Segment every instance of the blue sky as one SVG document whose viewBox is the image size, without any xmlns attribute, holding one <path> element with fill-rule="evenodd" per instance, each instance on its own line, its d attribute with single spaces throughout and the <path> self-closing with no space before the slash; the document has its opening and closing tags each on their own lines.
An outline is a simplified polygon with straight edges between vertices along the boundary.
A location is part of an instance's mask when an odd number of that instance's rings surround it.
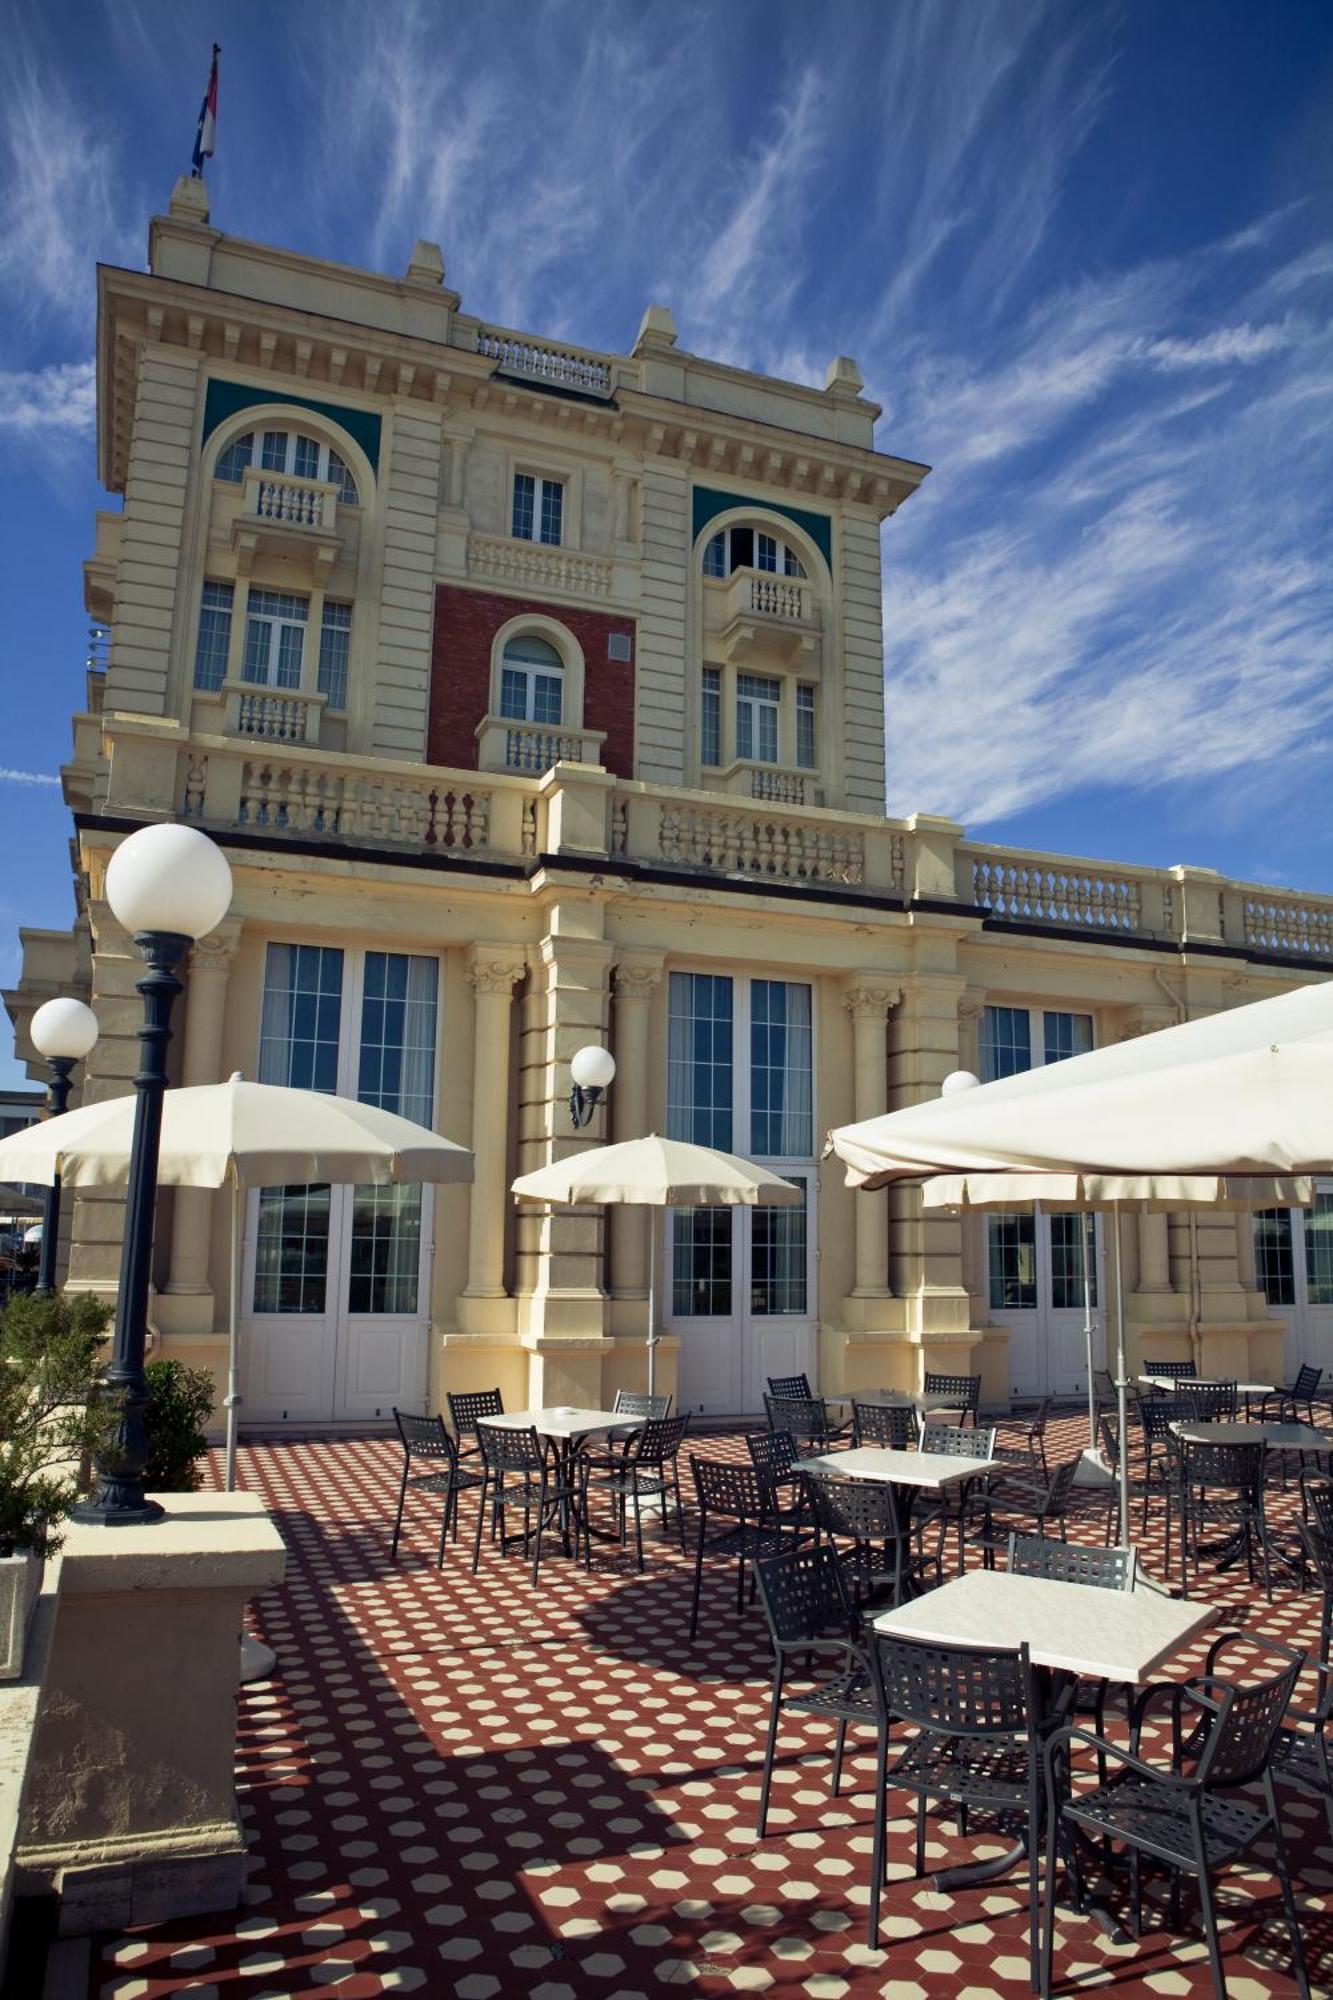
<svg viewBox="0 0 1333 2000">
<path fill-rule="evenodd" d="M 1333 11 L 1324 0 L 1077 0 L 617 0 L 514 0 L 503 8 L 333 0 L 314 6 L 7 0 L 0 52 L 0 590 L 4 605 L 6 742 L 0 749 L 0 984 L 17 976 L 17 926 L 69 922 L 68 824 L 54 779 L 81 694 L 86 635 L 79 566 L 93 539 L 93 264 L 143 262 L 147 221 L 187 162 L 212 39 L 223 44 L 218 150 L 209 178 L 215 224 L 233 232 L 399 273 L 418 234 L 437 239 L 467 307 L 507 324 L 623 350 L 648 300 L 670 302 L 690 350 L 818 383 L 832 354 L 852 353 L 884 410 L 879 444 L 936 468 L 884 537 L 890 810 L 941 810 L 996 840 L 1167 864 L 1184 859 L 1252 879 L 1332 892 L 1333 534 Z"/>
</svg>

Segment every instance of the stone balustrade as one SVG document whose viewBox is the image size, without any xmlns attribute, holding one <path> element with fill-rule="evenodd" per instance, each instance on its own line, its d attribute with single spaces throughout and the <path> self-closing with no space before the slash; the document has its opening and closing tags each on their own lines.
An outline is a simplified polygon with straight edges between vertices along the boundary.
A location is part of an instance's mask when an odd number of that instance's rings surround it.
<svg viewBox="0 0 1333 2000">
<path fill-rule="evenodd" d="M 1088 931 L 1163 934 L 1168 930 L 1166 896 L 1157 871 L 1115 867 L 1041 854 L 1031 854 L 959 844 L 958 893 L 1001 918 Z"/>
<path fill-rule="evenodd" d="M 225 727 L 229 733 L 271 743 L 286 744 L 314 743 L 318 742 L 320 714 L 325 704 L 325 696 L 228 682 L 222 690 L 225 704 Z"/>
<path fill-rule="evenodd" d="M 541 776 L 559 762 L 598 765 L 605 731 L 567 729 L 488 715 L 477 728 L 479 768 L 484 771 L 501 770 Z"/>
<path fill-rule="evenodd" d="M 525 376 L 601 398 L 612 394 L 617 357 L 562 344 L 547 343 L 510 329 L 481 327 L 477 333 L 477 353 L 494 359 L 500 373 Z"/>
<path fill-rule="evenodd" d="M 548 546 L 505 537 L 470 535 L 467 544 L 467 567 L 469 579 L 530 587 L 543 593 L 552 592 L 580 599 L 604 600 L 611 594 L 613 567 L 609 560 L 565 548 Z"/>
<path fill-rule="evenodd" d="M 271 524 L 331 533 L 335 529 L 338 488 L 330 483 L 251 468 L 245 474 L 242 505 L 243 514 Z"/>
</svg>

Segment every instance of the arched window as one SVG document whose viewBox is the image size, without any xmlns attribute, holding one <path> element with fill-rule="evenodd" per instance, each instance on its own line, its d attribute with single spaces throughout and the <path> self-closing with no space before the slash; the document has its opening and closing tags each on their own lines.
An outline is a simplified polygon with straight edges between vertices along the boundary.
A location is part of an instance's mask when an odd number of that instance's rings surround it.
<svg viewBox="0 0 1333 2000">
<path fill-rule="evenodd" d="M 505 644 L 501 664 L 500 715 L 505 718 L 559 726 L 563 721 L 564 661 L 554 645 L 535 634 L 518 634 Z"/>
<path fill-rule="evenodd" d="M 718 532 L 710 538 L 704 549 L 703 572 L 706 576 L 725 578 L 738 568 L 749 568 L 803 578 L 806 572 L 796 552 L 782 539 L 767 531 L 748 526 L 735 526 Z"/>
<path fill-rule="evenodd" d="M 309 435 L 287 430 L 265 430 L 247 433 L 233 440 L 220 455 L 213 470 L 215 479 L 239 484 L 251 464 L 267 471 L 331 483 L 337 487 L 342 504 L 359 506 L 357 487 L 343 458 L 334 448 Z"/>
</svg>

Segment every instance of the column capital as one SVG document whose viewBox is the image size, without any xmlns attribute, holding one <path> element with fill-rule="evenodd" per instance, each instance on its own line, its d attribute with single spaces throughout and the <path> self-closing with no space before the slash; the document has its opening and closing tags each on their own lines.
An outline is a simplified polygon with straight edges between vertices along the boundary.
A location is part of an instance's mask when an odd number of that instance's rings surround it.
<svg viewBox="0 0 1333 2000">
<path fill-rule="evenodd" d="M 616 998 L 620 1000 L 647 1000 L 651 992 L 661 984 L 665 969 L 665 953 L 623 953 L 617 958 L 613 970 Z"/>
<path fill-rule="evenodd" d="M 511 996 L 514 985 L 525 976 L 527 968 L 526 952 L 520 947 L 479 943 L 470 947 L 468 955 L 468 977 L 476 992 Z"/>
<path fill-rule="evenodd" d="M 242 921 L 238 916 L 225 920 L 206 936 L 196 941 L 189 954 L 188 971 L 191 978 L 197 973 L 228 974 L 241 942 Z"/>
<path fill-rule="evenodd" d="M 889 1011 L 902 1000 L 902 988 L 880 975 L 858 971 L 844 979 L 842 997 L 844 1007 L 856 1019 L 885 1020 Z"/>
</svg>

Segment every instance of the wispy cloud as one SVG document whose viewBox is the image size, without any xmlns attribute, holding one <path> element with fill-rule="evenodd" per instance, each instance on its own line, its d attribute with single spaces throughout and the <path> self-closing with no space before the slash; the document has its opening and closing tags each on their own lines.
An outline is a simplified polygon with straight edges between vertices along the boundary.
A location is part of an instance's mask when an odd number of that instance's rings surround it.
<svg viewBox="0 0 1333 2000">
<path fill-rule="evenodd" d="M 37 772 L 33 772 L 0 766 L 0 782 L 26 786 L 45 787 L 54 787 L 59 785 L 60 781 L 56 775 Z"/>
<path fill-rule="evenodd" d="M 56 434 L 81 436 L 90 433 L 95 425 L 96 389 L 94 362 L 56 364 L 34 371 L 0 371 L 0 431 L 29 434 L 40 433 L 45 440 Z"/>
</svg>

